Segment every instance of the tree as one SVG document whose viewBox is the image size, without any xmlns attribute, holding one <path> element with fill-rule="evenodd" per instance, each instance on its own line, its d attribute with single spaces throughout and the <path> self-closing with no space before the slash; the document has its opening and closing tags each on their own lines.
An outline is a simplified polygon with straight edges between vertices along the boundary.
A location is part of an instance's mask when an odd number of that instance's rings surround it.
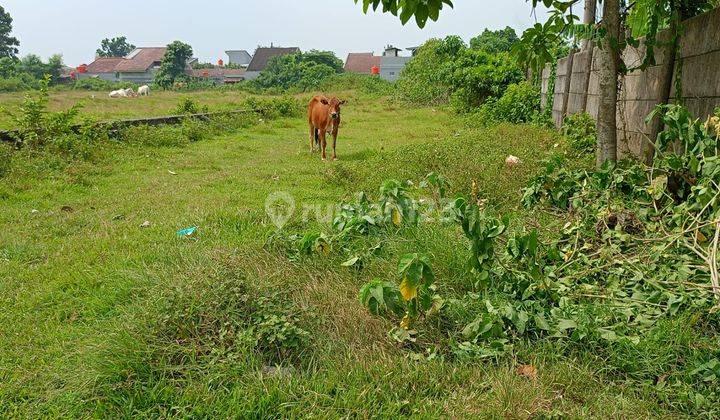
<svg viewBox="0 0 720 420">
<path fill-rule="evenodd" d="M 331 53 L 312 51 L 308 53 L 300 53 L 288 54 L 271 58 L 266 67 L 253 83 L 260 88 L 275 88 L 283 90 L 294 89 L 303 91 L 317 88 L 324 80 L 338 72 L 336 61 L 340 61 Z M 330 62 L 333 66 L 325 63 Z"/>
<path fill-rule="evenodd" d="M 617 162 L 617 94 L 620 56 L 619 52 L 620 40 L 620 0 L 604 0 L 603 7 L 603 19 L 601 28 L 604 33 L 602 37 L 599 82 L 600 94 L 598 111 L 597 132 L 597 139 L 598 143 L 596 161 L 598 167 L 602 166 L 606 161 Z"/>
<path fill-rule="evenodd" d="M 9 13 L 0 5 L 0 58 L 4 57 L 8 57 L 13 59 L 17 58 L 19 42 L 17 38 L 10 36 L 12 29 L 12 23 L 13 21 Z"/>
<path fill-rule="evenodd" d="M 337 73 L 343 72 L 343 61 L 338 58 L 332 51 L 328 51 L 311 50 L 307 52 L 302 54 L 303 61 L 309 62 L 313 62 L 317 64 L 322 64 L 326 65 L 331 68 Z"/>
<path fill-rule="evenodd" d="M 501 30 L 492 31 L 485 29 L 482 34 L 470 40 L 470 48 L 481 50 L 492 54 L 502 52 L 509 52 L 514 44 L 519 40 L 514 29 L 509 26 Z"/>
<path fill-rule="evenodd" d="M 51 82 L 56 82 L 62 74 L 63 61 L 61 55 L 57 54 L 52 56 L 48 61 L 48 63 L 44 63 L 40 57 L 33 54 L 29 54 L 20 60 L 20 72 L 26 73 L 38 80 L 42 79 L 49 74 Z"/>
<path fill-rule="evenodd" d="M 97 57 L 124 57 L 137 48 L 133 45 L 128 43 L 125 35 L 120 37 L 116 37 L 111 39 L 107 38 L 101 41 L 101 48 L 96 51 Z"/>
<path fill-rule="evenodd" d="M 168 45 L 166 52 L 162 60 L 160 68 L 155 77 L 155 82 L 161 87 L 166 89 L 172 87 L 175 82 L 189 79 L 186 72 L 188 66 L 188 62 L 193 54 L 193 50 L 191 46 L 180 41 L 175 41 Z"/>
</svg>

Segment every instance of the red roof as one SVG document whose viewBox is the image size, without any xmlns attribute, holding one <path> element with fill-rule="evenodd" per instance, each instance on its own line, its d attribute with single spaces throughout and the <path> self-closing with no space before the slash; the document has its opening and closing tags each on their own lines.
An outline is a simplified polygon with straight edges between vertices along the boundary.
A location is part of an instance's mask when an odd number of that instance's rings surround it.
<svg viewBox="0 0 720 420">
<path fill-rule="evenodd" d="M 347 72 L 367 74 L 371 74 L 371 69 L 375 66 L 379 67 L 381 62 L 381 56 L 374 56 L 373 53 L 350 53 L 347 58 L 344 69 Z"/>
<path fill-rule="evenodd" d="M 124 60 L 124 58 L 118 57 L 113 57 L 109 58 L 98 58 L 93 62 L 87 66 L 87 73 L 95 74 L 104 73 L 114 73 L 117 65 Z"/>
<path fill-rule="evenodd" d="M 115 71 L 120 72 L 145 72 L 156 63 L 160 63 L 165 55 L 166 49 L 165 47 L 155 47 L 151 48 L 139 48 L 115 66 Z"/>
</svg>

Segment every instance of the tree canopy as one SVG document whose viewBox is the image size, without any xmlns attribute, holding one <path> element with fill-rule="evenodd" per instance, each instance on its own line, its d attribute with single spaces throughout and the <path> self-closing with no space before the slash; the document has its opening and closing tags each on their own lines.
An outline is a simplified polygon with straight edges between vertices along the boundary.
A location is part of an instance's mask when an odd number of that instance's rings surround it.
<svg viewBox="0 0 720 420">
<path fill-rule="evenodd" d="M 10 36 L 12 29 L 12 23 L 13 21 L 9 13 L 0 5 L 0 57 L 7 57 L 15 59 L 17 58 L 19 42 L 17 38 Z"/>
<path fill-rule="evenodd" d="M 155 77 L 155 82 L 160 86 L 164 88 L 168 88 L 178 81 L 183 81 L 187 79 L 186 69 L 188 61 L 192 58 L 193 50 L 191 46 L 180 41 L 175 41 L 169 44 L 159 70 Z"/>
<path fill-rule="evenodd" d="M 259 88 L 277 88 L 283 90 L 292 89 L 305 90 L 317 88 L 326 78 L 342 71 L 342 62 L 331 52 L 313 50 L 307 53 L 300 53 L 290 54 L 274 57 L 269 61 L 267 66 L 254 82 Z"/>
<path fill-rule="evenodd" d="M 485 29 L 482 34 L 471 39 L 470 46 L 472 49 L 476 49 L 484 51 L 488 53 L 509 52 L 513 46 L 518 41 L 518 37 L 514 29 L 508 26 L 504 29 L 493 31 Z"/>
<path fill-rule="evenodd" d="M 116 37 L 111 39 L 107 38 L 101 41 L 101 48 L 96 51 L 97 56 L 102 57 L 125 57 L 137 47 L 127 42 L 127 38 L 124 36 L 120 37 Z"/>
</svg>

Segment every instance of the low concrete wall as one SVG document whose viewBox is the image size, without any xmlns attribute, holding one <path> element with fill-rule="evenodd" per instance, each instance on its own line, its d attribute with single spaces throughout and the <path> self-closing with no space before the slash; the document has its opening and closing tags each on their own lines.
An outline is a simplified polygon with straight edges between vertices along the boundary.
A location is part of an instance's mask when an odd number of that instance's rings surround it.
<svg viewBox="0 0 720 420">
<path fill-rule="evenodd" d="M 681 75 L 682 97 L 685 104 L 696 117 L 705 118 L 713 112 L 714 108 L 720 106 L 720 8 L 683 22 L 684 29 L 681 41 L 679 58 L 676 62 L 676 75 L 678 64 L 682 63 Z M 650 127 L 645 122 L 647 116 L 661 100 L 663 73 L 663 65 L 667 59 L 667 53 L 664 48 L 654 48 L 655 64 L 644 71 L 636 70 L 629 73 L 620 81 L 621 87 L 618 106 L 618 152 L 622 157 L 629 154 L 639 156 L 649 139 Z M 558 75 L 554 94 L 553 119 L 559 128 L 566 116 L 585 111 L 596 118 L 598 114 L 600 54 L 597 48 L 580 52 L 557 61 Z M 643 45 L 637 48 L 629 47 L 622 53 L 622 59 L 629 68 L 638 67 L 642 62 L 647 51 Z M 658 34 L 659 43 L 670 40 L 669 30 Z M 569 59 L 572 59 L 572 69 L 567 72 L 566 67 Z M 543 83 L 543 97 L 547 92 L 547 83 Z M 675 98 L 675 80 L 670 98 Z M 592 64 L 588 73 L 588 59 Z"/>
</svg>

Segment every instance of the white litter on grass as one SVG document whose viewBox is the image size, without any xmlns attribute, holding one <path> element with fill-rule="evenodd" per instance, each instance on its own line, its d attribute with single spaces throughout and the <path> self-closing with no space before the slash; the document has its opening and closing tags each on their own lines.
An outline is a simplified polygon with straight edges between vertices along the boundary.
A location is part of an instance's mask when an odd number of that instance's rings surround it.
<svg viewBox="0 0 720 420">
<path fill-rule="evenodd" d="M 35 214 L 39 213 L 39 210 L 35 209 L 32 209 L 30 213 L 33 214 Z"/>
<path fill-rule="evenodd" d="M 151 226 L 151 222 L 150 221 L 146 221 L 144 222 L 139 226 L 142 228 L 149 228 Z"/>
<path fill-rule="evenodd" d="M 168 169 L 168 173 L 172 175 L 177 175 L 177 173 L 173 171 L 169 170 Z"/>
<path fill-rule="evenodd" d="M 511 155 L 506 158 L 505 162 L 508 167 L 512 167 L 516 166 L 521 163 L 521 161 L 518 157 Z"/>
</svg>

